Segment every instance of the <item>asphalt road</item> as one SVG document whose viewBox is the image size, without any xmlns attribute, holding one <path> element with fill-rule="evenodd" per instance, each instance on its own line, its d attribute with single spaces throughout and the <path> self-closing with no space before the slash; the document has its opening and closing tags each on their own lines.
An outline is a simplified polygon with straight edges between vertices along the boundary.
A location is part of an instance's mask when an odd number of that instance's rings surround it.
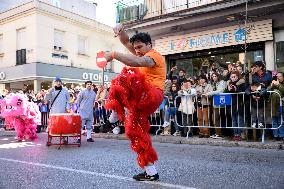
<svg viewBox="0 0 284 189">
<path fill-rule="evenodd" d="M 225 189 L 235 188 L 264 189 L 271 188 L 280 189 L 284 188 L 284 151 L 282 150 L 229 147 L 199 145 L 154 143 L 159 156 L 159 160 L 156 164 L 160 175 L 160 181 L 156 182 L 137 182 L 132 179 L 133 174 L 141 172 L 136 163 L 136 156 L 130 149 L 129 142 L 124 140 L 102 139 L 96 139 L 94 143 L 87 143 L 84 139 L 81 147 L 71 146 L 65 146 L 58 150 L 56 146 L 46 147 L 46 134 L 40 134 L 39 139 L 35 142 L 27 142 L 17 143 L 14 137 L 0 136 L 0 189 L 39 189 L 46 188 L 55 189 L 100 188 L 104 189 L 115 188 L 129 189 L 142 188 L 148 189 L 157 188 L 204 188 Z"/>
</svg>

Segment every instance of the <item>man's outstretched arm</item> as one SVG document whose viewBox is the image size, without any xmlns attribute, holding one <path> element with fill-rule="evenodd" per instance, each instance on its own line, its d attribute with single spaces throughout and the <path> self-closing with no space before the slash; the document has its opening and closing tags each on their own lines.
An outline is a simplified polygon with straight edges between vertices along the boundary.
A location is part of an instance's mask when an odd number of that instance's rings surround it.
<svg viewBox="0 0 284 189">
<path fill-rule="evenodd" d="M 155 63 L 153 59 L 147 56 L 145 56 L 141 57 L 129 54 L 125 54 L 112 51 L 114 52 L 105 52 L 105 57 L 107 62 L 109 62 L 115 59 L 123 63 L 128 66 L 135 67 L 151 67 L 155 65 Z"/>
<path fill-rule="evenodd" d="M 121 43 L 134 55 L 136 55 L 136 54 L 135 50 L 133 46 L 130 42 L 129 40 L 129 36 L 127 34 L 124 30 L 124 28 L 122 24 L 120 24 L 116 25 L 113 29 L 114 33 L 115 33 L 115 37 L 118 37 Z"/>
</svg>

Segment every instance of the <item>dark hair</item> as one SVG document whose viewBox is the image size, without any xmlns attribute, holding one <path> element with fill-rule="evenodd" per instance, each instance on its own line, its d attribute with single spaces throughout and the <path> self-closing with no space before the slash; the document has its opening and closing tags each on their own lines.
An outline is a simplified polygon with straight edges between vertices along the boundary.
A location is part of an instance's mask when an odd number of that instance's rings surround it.
<svg viewBox="0 0 284 189">
<path fill-rule="evenodd" d="M 134 35 L 130 38 L 130 43 L 133 44 L 135 42 L 141 42 L 147 44 L 152 44 L 150 35 L 147 33 L 138 33 Z"/>
<path fill-rule="evenodd" d="M 231 75 L 233 74 L 237 75 L 238 78 L 240 78 L 240 73 L 237 71 L 233 71 L 232 70 Z"/>
<path fill-rule="evenodd" d="M 183 68 L 179 69 L 179 73 L 181 71 L 185 73 L 185 69 L 181 69 Z"/>
<path fill-rule="evenodd" d="M 90 81 L 86 81 L 85 84 L 86 86 L 88 83 L 92 84 L 92 81 L 88 80 Z"/>
<path fill-rule="evenodd" d="M 185 79 L 184 82 L 188 82 L 192 85 L 193 85 L 193 81 L 189 80 L 190 79 Z"/>
<path fill-rule="evenodd" d="M 259 84 L 261 83 L 253 81 L 251 84 L 251 86 L 257 86 L 257 87 L 261 85 Z"/>
<path fill-rule="evenodd" d="M 202 74 L 201 76 L 200 74 L 199 80 L 202 79 L 204 79 L 207 83 L 207 79 L 206 75 Z"/>
<path fill-rule="evenodd" d="M 177 80 L 179 78 L 175 75 L 173 75 L 172 78 L 172 80 Z"/>
<path fill-rule="evenodd" d="M 265 63 L 262 61 L 257 61 L 253 63 L 253 67 L 257 66 L 261 68 L 261 70 L 265 71 L 266 67 L 265 68 Z"/>
<path fill-rule="evenodd" d="M 217 77 L 219 82 L 220 78 L 220 76 L 217 72 L 213 72 L 211 75 L 210 79 L 213 81 L 213 77 L 211 76 L 216 75 Z"/>
</svg>

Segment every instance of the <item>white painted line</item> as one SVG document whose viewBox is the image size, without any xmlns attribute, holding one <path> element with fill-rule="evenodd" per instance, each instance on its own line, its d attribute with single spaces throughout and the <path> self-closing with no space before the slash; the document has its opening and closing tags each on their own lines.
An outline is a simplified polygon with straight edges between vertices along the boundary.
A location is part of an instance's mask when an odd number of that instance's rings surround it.
<svg viewBox="0 0 284 189">
<path fill-rule="evenodd" d="M 50 165 L 46 164 L 38 163 L 23 161 L 12 159 L 4 158 L 0 158 L 0 160 L 8 162 L 18 163 L 30 165 L 35 166 L 43 167 L 48 168 L 61 170 L 68 171 L 76 173 L 87 174 L 91 175 L 104 177 L 113 179 L 129 181 L 134 182 L 138 182 L 131 178 L 107 174 L 94 172 L 90 171 L 75 169 L 64 167 Z M 147 182 L 143 181 L 139 181 L 142 183 L 146 183 L 152 185 L 157 185 L 166 187 L 170 188 L 187 189 L 196 189 L 196 188 L 184 186 L 182 185 L 176 185 L 167 183 L 159 182 L 160 181 L 154 182 L 149 181 Z"/>
</svg>

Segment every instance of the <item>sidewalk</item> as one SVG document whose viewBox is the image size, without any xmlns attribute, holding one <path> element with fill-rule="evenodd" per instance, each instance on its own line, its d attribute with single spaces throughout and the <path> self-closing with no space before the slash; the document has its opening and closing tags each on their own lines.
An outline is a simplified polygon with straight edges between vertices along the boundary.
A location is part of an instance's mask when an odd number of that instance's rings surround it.
<svg viewBox="0 0 284 189">
<path fill-rule="evenodd" d="M 152 134 L 152 141 L 155 142 L 163 143 L 182 144 L 203 145 L 217 146 L 232 147 L 244 147 L 249 148 L 268 149 L 272 149 L 283 150 L 284 146 L 284 142 L 283 141 L 279 141 L 275 142 L 266 140 L 265 143 L 258 142 L 254 142 L 240 141 L 241 142 L 230 141 L 227 139 L 217 139 L 207 138 L 189 137 L 188 139 L 184 137 L 168 136 L 159 136 L 161 135 L 153 136 Z M 93 134 L 94 138 L 114 139 L 121 140 L 128 140 L 124 134 L 114 135 L 116 134 L 108 133 L 95 133 Z M 0 131 L 0 137 L 9 137 L 16 136 L 16 135 L 15 131 Z"/>
<path fill-rule="evenodd" d="M 151 137 L 153 142 L 165 143 L 182 144 L 203 145 L 219 146 L 230 147 L 244 147 L 249 148 L 268 149 L 272 149 L 283 150 L 284 146 L 284 142 L 282 141 L 273 142 L 271 141 L 265 141 L 265 143 L 258 142 L 254 142 L 240 141 L 241 142 L 230 141 L 227 139 L 215 139 L 209 138 L 189 137 L 188 139 L 184 137 L 168 136 L 162 136 L 158 135 L 156 136 L 151 135 L 153 136 Z M 117 135 L 110 133 L 96 133 L 92 135 L 96 138 L 114 139 L 123 140 L 128 140 L 124 134 L 121 134 Z"/>
</svg>

